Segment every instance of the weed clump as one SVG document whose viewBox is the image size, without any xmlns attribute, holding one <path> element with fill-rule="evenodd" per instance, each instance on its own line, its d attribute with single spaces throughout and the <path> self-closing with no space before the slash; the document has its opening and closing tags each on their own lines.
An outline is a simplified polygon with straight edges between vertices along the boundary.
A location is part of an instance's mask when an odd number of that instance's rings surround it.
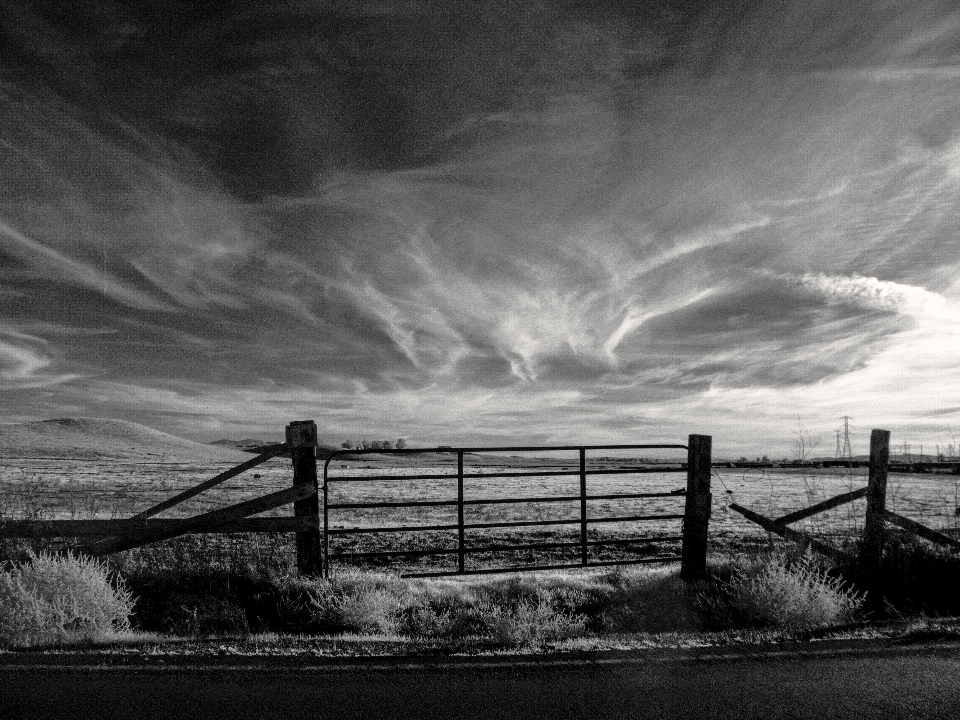
<svg viewBox="0 0 960 720">
<path fill-rule="evenodd" d="M 111 581 L 105 565 L 94 559 L 67 554 L 59 555 L 43 552 L 30 555 L 26 561 L 14 564 L 0 574 L 0 647 L 15 647 L 41 644 L 101 639 L 130 630 L 130 617 L 134 603 L 132 595 L 120 580 Z"/>
<path fill-rule="evenodd" d="M 793 559 L 784 553 L 772 553 L 747 560 L 741 559 L 713 568 L 707 590 L 700 595 L 699 604 L 708 624 L 718 629 L 737 628 L 780 628 L 790 630 L 808 630 L 843 623 L 853 618 L 863 604 L 863 596 L 848 587 L 841 579 L 831 576 L 809 552 Z"/>
</svg>

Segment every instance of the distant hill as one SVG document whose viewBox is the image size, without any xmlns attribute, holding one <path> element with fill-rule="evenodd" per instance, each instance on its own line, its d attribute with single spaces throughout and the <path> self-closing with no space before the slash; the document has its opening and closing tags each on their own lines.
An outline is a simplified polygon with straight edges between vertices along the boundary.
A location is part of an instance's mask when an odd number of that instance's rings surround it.
<svg viewBox="0 0 960 720">
<path fill-rule="evenodd" d="M 0 424 L 0 458 L 18 458 L 22 457 L 142 460 L 146 462 L 241 462 L 250 456 L 241 450 L 195 442 L 128 421 L 94 418 L 63 418 L 19 424 Z"/>
<path fill-rule="evenodd" d="M 283 441 L 271 441 L 259 439 L 245 439 L 241 440 L 221 439 L 210 442 L 210 445 L 221 447 L 226 447 L 235 448 L 247 453 L 259 453 Z M 340 449 L 324 445 L 322 443 L 317 446 L 317 457 L 323 459 L 329 456 L 331 453 Z M 285 451 L 277 455 L 281 457 L 290 457 L 289 451 Z"/>
<path fill-rule="evenodd" d="M 239 440 L 223 439 L 216 440 L 209 443 L 211 445 L 241 449 L 247 451 L 251 451 L 261 447 L 273 444 L 269 441 L 260 439 L 248 439 Z"/>
</svg>

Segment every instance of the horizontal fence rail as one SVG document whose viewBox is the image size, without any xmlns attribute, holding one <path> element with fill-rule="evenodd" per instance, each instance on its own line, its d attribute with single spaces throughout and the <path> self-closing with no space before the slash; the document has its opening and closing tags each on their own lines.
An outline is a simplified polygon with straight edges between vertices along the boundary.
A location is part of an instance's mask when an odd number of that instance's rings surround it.
<svg viewBox="0 0 960 720">
<path fill-rule="evenodd" d="M 406 449 L 344 450 L 331 453 L 324 464 L 321 489 L 323 494 L 324 572 L 329 577 L 332 560 L 437 556 L 457 556 L 457 570 L 411 574 L 406 577 L 418 577 L 600 566 L 614 564 L 679 561 L 682 556 L 625 559 L 612 563 L 590 560 L 589 549 L 595 547 L 645 545 L 686 539 L 684 534 L 594 540 L 588 537 L 588 527 L 598 524 L 633 523 L 648 521 L 685 520 L 687 513 L 652 513 L 590 518 L 588 508 L 591 501 L 655 498 L 687 498 L 688 488 L 659 492 L 587 493 L 587 478 L 596 475 L 631 475 L 645 473 L 689 473 L 689 462 L 625 464 L 617 468 L 589 468 L 586 463 L 586 452 L 665 449 L 690 450 L 687 444 L 618 444 L 585 446 L 525 446 Z M 421 482 L 438 480 L 456 481 L 456 497 L 446 500 L 386 500 L 331 502 L 328 495 L 331 485 L 337 483 Z M 333 461 L 364 455 L 446 455 L 456 459 L 456 472 L 399 474 L 389 473 L 344 476 L 331 475 L 330 466 Z M 468 481 L 497 479 L 560 478 L 580 478 L 580 493 L 551 496 L 464 498 L 464 484 Z M 456 531 L 456 547 L 438 546 L 405 550 L 390 549 L 356 552 L 331 552 L 330 537 L 415 532 Z M 344 510 L 399 509 L 403 508 L 456 508 L 456 521 L 430 524 L 399 524 L 364 527 L 331 526 L 330 512 Z M 578 459 L 568 461 L 572 468 L 532 470 L 465 471 L 465 456 L 558 451 L 577 452 Z M 577 517 L 558 519 L 530 519 L 475 522 L 465 520 L 464 508 L 491 505 L 517 505 L 538 503 L 579 503 Z M 579 563 L 479 569 L 466 568 L 467 556 L 496 552 L 539 550 L 544 549 L 579 549 Z M 466 532 L 470 530 L 553 526 L 580 526 L 579 540 L 523 543 L 467 544 Z"/>
<path fill-rule="evenodd" d="M 0 521 L 0 538 L 108 537 L 143 531 L 150 533 L 167 534 L 169 530 L 179 527 L 183 519 L 160 519 L 152 518 L 145 520 L 121 519 L 60 520 L 12 520 Z M 316 525 L 316 518 L 282 517 L 243 518 L 221 525 L 202 526 L 190 532 L 200 534 L 219 533 L 282 533 L 306 530 Z"/>
</svg>

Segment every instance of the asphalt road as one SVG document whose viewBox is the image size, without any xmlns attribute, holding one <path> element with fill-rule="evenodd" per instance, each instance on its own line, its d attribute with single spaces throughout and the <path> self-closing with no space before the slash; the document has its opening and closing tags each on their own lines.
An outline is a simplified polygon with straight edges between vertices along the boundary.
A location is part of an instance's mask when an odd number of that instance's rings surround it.
<svg viewBox="0 0 960 720">
<path fill-rule="evenodd" d="M 629 656 L 583 659 L 384 661 L 327 664 L 238 662 L 197 659 L 160 665 L 140 662 L 130 665 L 57 664 L 54 658 L 25 659 L 8 653 L 0 664 L 0 719 L 112 718 L 162 720 L 168 718 L 314 718 L 524 718 L 529 720 L 571 718 L 816 718 L 960 718 L 960 644 L 921 646 L 837 646 L 803 651 L 638 653 Z"/>
</svg>

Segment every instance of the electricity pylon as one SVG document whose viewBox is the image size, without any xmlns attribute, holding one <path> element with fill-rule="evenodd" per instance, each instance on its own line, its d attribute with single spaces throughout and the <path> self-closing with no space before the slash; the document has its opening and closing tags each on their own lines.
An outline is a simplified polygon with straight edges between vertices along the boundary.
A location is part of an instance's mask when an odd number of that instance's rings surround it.
<svg viewBox="0 0 960 720">
<path fill-rule="evenodd" d="M 850 416 L 843 416 L 844 424 L 844 441 L 842 449 L 840 452 L 840 457 L 853 461 L 849 435 L 849 424 Z M 839 434 L 838 439 L 839 441 Z"/>
<path fill-rule="evenodd" d="M 836 430 L 836 446 L 835 459 L 840 460 L 841 456 L 841 449 L 840 434 L 841 434 L 840 430 Z"/>
</svg>

